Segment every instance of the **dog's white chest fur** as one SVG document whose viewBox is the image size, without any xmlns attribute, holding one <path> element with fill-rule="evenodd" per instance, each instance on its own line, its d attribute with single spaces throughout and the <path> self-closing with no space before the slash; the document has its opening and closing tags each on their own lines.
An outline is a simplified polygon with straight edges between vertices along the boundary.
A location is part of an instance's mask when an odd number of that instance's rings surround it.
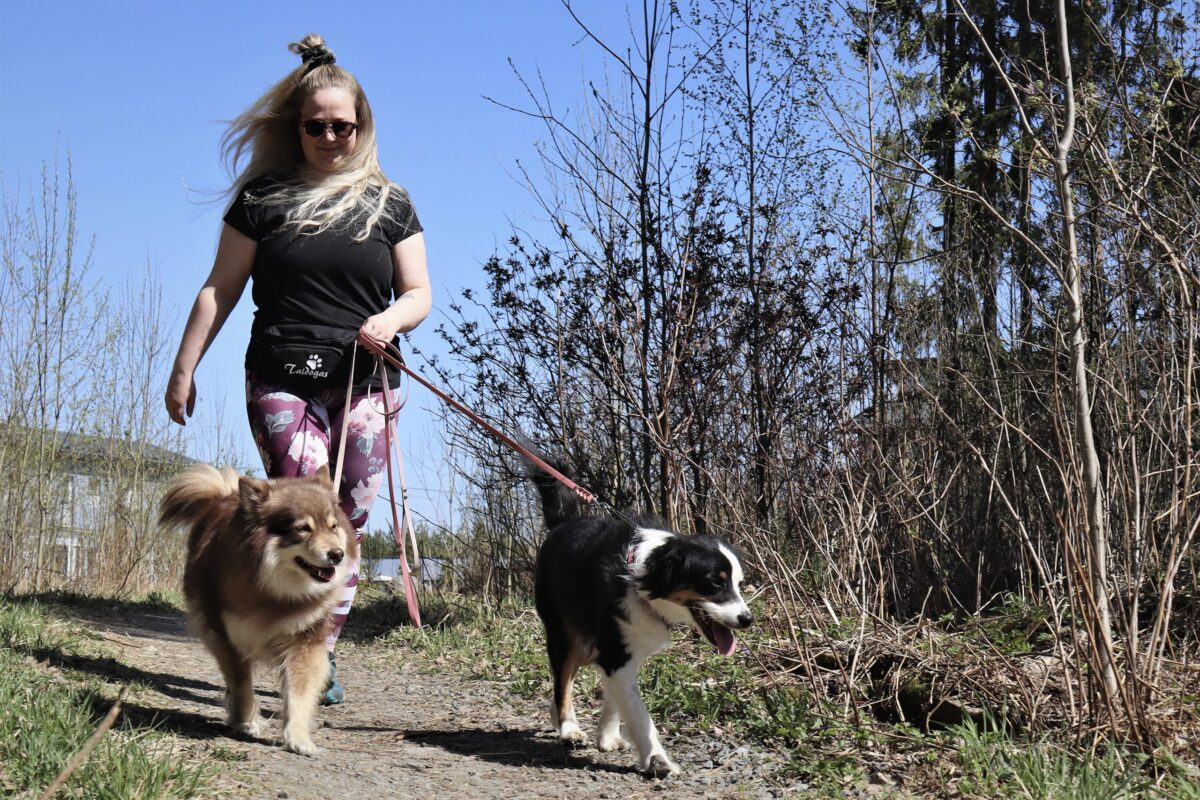
<svg viewBox="0 0 1200 800">
<path fill-rule="evenodd" d="M 629 622 L 620 621 L 620 626 L 626 647 L 630 654 L 631 660 L 638 663 L 667 648 L 672 642 L 671 630 L 663 624 L 664 620 L 631 588 L 627 593 L 625 600 L 629 615 Z"/>
<path fill-rule="evenodd" d="M 296 634 L 309 628 L 329 613 L 322 607 L 304 614 L 289 616 L 264 622 L 261 616 L 245 615 L 230 611 L 223 612 L 222 619 L 228 636 L 235 649 L 249 660 L 276 659 Z"/>
</svg>

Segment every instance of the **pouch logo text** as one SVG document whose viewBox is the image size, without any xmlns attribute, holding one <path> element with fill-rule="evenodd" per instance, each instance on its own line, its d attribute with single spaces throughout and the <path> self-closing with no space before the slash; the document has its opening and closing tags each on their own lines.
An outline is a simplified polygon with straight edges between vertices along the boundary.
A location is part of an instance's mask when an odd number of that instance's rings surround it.
<svg viewBox="0 0 1200 800">
<path fill-rule="evenodd" d="M 316 354 L 310 354 L 305 364 L 301 366 L 291 363 L 284 364 L 284 367 L 290 375 L 295 375 L 311 377 L 317 379 L 329 377 L 329 372 L 320 369 L 323 364 L 321 357 Z"/>
</svg>

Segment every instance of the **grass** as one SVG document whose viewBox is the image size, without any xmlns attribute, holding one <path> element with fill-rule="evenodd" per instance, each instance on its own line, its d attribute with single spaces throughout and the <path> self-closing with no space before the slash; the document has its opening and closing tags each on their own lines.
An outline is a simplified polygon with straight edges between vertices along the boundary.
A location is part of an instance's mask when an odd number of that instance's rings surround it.
<svg viewBox="0 0 1200 800">
<path fill-rule="evenodd" d="M 1054 644 L 1044 610 L 1027 600 L 1015 595 L 1005 595 L 996 607 L 983 614 L 969 616 L 957 622 L 951 613 L 938 620 L 946 630 L 956 633 L 956 637 L 943 640 L 953 649 L 959 641 L 965 646 L 981 644 L 1002 655 L 1021 655 L 1045 649 Z"/>
<path fill-rule="evenodd" d="M 57 652 L 67 655 L 97 654 L 99 649 L 83 630 L 57 619 L 41 603 L 24 601 L 15 603 L 6 598 L 0 602 L 0 796 L 35 797 L 56 778 L 62 768 L 95 731 L 112 702 L 115 691 L 96 679 L 84 680 L 68 673 L 40 669 L 29 653 Z M 87 762 L 71 777 L 61 795 L 101 799 L 133 798 L 152 800 L 194 797 L 204 793 L 209 775 L 204 767 L 182 763 L 166 738 L 154 731 L 119 723 L 100 743 Z"/>
<path fill-rule="evenodd" d="M 1111 748 L 1085 753 L 1047 739 L 1023 743 L 1008 732 L 966 724 L 941 731 L 923 732 L 908 724 L 887 724 L 863 716 L 860 728 L 846 722 L 839 709 L 784 676 L 765 676 L 757 665 L 742 659 L 722 658 L 691 637 L 678 638 L 670 653 L 650 659 L 641 672 L 640 683 L 646 707 L 664 732 L 730 732 L 786 752 L 789 761 L 777 778 L 786 783 L 805 782 L 813 796 L 842 797 L 847 786 L 860 785 L 876 770 L 904 779 L 906 796 L 986 798 L 1025 798 L 1029 800 L 1121 800 L 1128 798 L 1200 800 L 1200 786 L 1181 766 L 1155 782 L 1140 757 Z M 437 669 L 450 669 L 477 679 L 499 682 L 517 696 L 534 699 L 549 697 L 551 688 L 540 623 L 531 608 L 509 608 L 497 613 L 467 599 L 424 601 L 423 616 L 434 624 L 418 630 L 396 622 L 406 618 L 403 599 L 380 594 L 357 603 L 349 623 L 378 633 L 382 644 L 421 651 Z M 1041 620 L 1027 609 L 1009 607 L 999 619 L 972 623 L 950 637 L 988 638 L 1010 653 L 1027 652 L 1043 633 Z M 584 669 L 577 679 L 577 695 L 586 706 L 598 683 L 596 670 Z"/>
<path fill-rule="evenodd" d="M 162 614 L 183 611 L 184 603 L 182 593 L 177 591 L 152 591 L 144 595 L 133 597 L 120 597 L 98 594 L 90 594 L 59 589 L 35 594 L 25 594 L 8 600 L 22 604 L 39 604 L 44 606 L 87 611 L 91 610 L 104 611 L 118 607 L 127 612 L 134 613 L 157 613 Z"/>
<path fill-rule="evenodd" d="M 1017 798 L 1024 800 L 1125 800 L 1129 798 L 1173 798 L 1179 800 L 1200 798 L 1200 783 L 1179 764 L 1157 782 L 1145 768 L 1145 757 L 1111 745 L 1097 746 L 1092 752 L 1080 752 L 1043 738 L 1031 741 L 1019 741 L 1001 727 L 986 725 L 981 727 L 969 722 L 950 732 L 959 745 L 956 758 L 963 774 L 956 787 L 966 796 Z"/>
<path fill-rule="evenodd" d="M 551 686 L 539 621 L 531 608 L 507 608 L 496 614 L 465 598 L 427 603 L 421 614 L 436 623 L 419 630 L 394 622 L 406 616 L 403 599 L 376 592 L 359 598 L 346 628 L 361 640 L 368 632 L 380 632 L 383 643 L 419 649 L 436 663 L 452 662 L 457 669 L 474 678 L 502 682 L 516 695 L 529 698 L 548 696 Z M 643 698 L 652 715 L 663 720 L 665 730 L 676 731 L 686 728 L 708 728 L 730 719 L 737 721 L 736 730 L 760 738 L 795 743 L 805 737 L 815 724 L 810 712 L 812 701 L 805 691 L 791 684 L 758 688 L 748 693 L 745 688 L 756 683 L 748 666 L 742 661 L 719 656 L 703 645 L 689 641 L 676 643 L 670 656 L 650 658 L 640 674 Z M 577 694 L 584 697 L 594 693 L 599 682 L 593 669 L 582 671 L 577 678 Z M 379 618 L 390 619 L 392 624 L 379 624 Z M 687 657 L 677 657 L 680 649 L 687 650 Z"/>
<path fill-rule="evenodd" d="M 341 640 L 364 644 L 394 636 L 404 636 L 403 630 L 411 630 L 404 592 L 394 585 L 363 582 L 359 585 L 352 612 L 341 635 Z M 426 592 L 419 596 L 421 618 L 426 630 L 448 630 L 481 621 L 494 613 L 477 600 L 465 597 L 433 594 Z M 505 614 L 513 609 L 504 609 Z"/>
<path fill-rule="evenodd" d="M 788 752 L 790 760 L 785 778 L 799 778 L 837 785 L 858 778 L 861 772 L 855 760 L 832 752 L 845 750 L 855 733 L 848 726 L 830 725 L 828 720 L 813 713 L 818 705 L 806 690 L 788 681 L 763 685 L 746 661 L 716 655 L 707 645 L 688 639 L 676 642 L 669 653 L 648 659 L 639 676 L 643 700 L 661 730 L 672 734 L 721 731 L 766 743 Z M 452 602 L 422 608 L 423 617 L 443 624 L 419 629 L 391 624 L 379 641 L 385 645 L 420 651 L 439 669 L 449 668 L 473 678 L 502 683 L 513 695 L 533 700 L 550 696 L 551 686 L 540 622 L 531 608 L 507 608 L 497 614 L 459 597 Z M 378 616 L 405 619 L 403 599 L 370 594 L 356 605 L 347 626 L 360 625 L 362 630 L 381 629 L 373 622 Z M 581 670 L 576 679 L 576 696 L 585 704 L 598 702 L 598 671 L 592 668 Z M 354 621 L 361 608 L 365 620 Z"/>
<path fill-rule="evenodd" d="M 397 646 L 418 650 L 440 668 L 449 663 L 458 672 L 476 679 L 502 682 L 515 694 L 529 699 L 548 691 L 549 680 L 539 622 L 531 609 L 520 610 L 514 607 L 501 609 L 499 616 L 477 601 L 463 597 L 450 598 L 426 597 L 422 598 L 422 618 L 428 621 L 425 627 L 416 629 L 406 624 L 379 625 L 373 621 L 379 617 L 408 621 L 404 598 L 374 592 L 357 602 L 345 630 L 356 638 L 364 631 L 381 630 L 377 640 L 386 646 Z M 361 605 L 366 620 L 355 620 Z M 577 684 L 586 691 L 595 686 L 594 678 L 589 685 Z"/>
</svg>

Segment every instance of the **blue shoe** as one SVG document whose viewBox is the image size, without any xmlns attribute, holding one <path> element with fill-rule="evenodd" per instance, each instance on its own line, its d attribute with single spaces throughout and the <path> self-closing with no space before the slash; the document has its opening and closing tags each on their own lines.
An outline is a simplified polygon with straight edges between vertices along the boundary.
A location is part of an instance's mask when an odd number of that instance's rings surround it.
<svg viewBox="0 0 1200 800">
<path fill-rule="evenodd" d="M 345 702 L 345 693 L 343 688 L 337 680 L 336 671 L 336 660 L 333 652 L 329 652 L 328 656 L 330 665 L 329 678 L 327 686 L 319 699 L 319 704 L 323 706 L 329 706 L 340 705 Z"/>
</svg>

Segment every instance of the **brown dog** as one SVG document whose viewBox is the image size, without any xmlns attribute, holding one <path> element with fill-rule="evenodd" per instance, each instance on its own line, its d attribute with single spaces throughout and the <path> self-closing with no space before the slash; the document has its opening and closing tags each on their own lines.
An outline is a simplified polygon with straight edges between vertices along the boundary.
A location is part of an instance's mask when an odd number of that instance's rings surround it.
<svg viewBox="0 0 1200 800">
<path fill-rule="evenodd" d="M 337 503 L 327 467 L 310 477 L 266 480 L 238 476 L 232 469 L 198 465 L 179 475 L 169 487 L 161 503 L 160 525 L 189 529 L 184 588 L 190 623 L 217 661 L 226 682 L 227 722 L 233 731 L 250 737 L 259 735 L 259 715 L 253 687 L 253 664 L 261 661 L 281 668 L 283 745 L 292 752 L 308 755 L 316 753 L 309 729 L 320 691 L 325 687 L 329 671 L 324 642 L 330 623 L 330 614 L 347 579 L 347 566 L 357 555 L 357 544 L 348 519 Z"/>
</svg>

